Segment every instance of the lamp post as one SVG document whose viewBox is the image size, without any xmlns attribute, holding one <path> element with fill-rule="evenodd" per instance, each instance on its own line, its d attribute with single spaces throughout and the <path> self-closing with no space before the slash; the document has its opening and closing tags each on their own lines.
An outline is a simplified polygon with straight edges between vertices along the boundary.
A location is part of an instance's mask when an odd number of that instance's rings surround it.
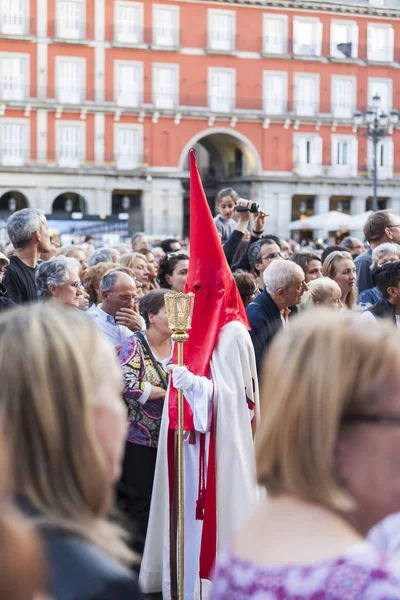
<svg viewBox="0 0 400 600">
<path fill-rule="evenodd" d="M 360 110 L 355 112 L 353 118 L 354 126 L 358 134 L 371 140 L 373 145 L 373 205 L 372 207 L 374 212 L 378 211 L 377 188 L 377 149 L 379 141 L 385 137 L 392 136 L 399 122 L 399 114 L 397 110 L 392 110 L 388 116 L 381 108 L 380 105 L 381 98 L 379 94 L 375 94 L 372 100 L 372 104 L 363 114 Z"/>
</svg>

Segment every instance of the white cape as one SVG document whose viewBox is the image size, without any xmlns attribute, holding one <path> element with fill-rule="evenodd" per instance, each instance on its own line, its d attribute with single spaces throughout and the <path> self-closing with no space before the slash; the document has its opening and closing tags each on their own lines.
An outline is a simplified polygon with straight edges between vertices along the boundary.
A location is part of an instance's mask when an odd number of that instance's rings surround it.
<svg viewBox="0 0 400 600">
<path fill-rule="evenodd" d="M 214 402 L 216 438 L 217 535 L 217 551 L 226 543 L 233 531 L 239 527 L 250 511 L 259 501 L 255 470 L 254 448 L 251 421 L 253 414 L 248 407 L 246 396 L 255 404 L 254 414 L 258 425 L 260 417 L 257 374 L 253 346 L 248 332 L 241 322 L 230 322 L 222 328 L 211 361 L 211 369 L 214 386 Z M 166 398 L 161 427 L 148 530 L 139 580 L 143 593 L 158 593 L 162 591 L 164 600 L 170 599 L 170 541 L 168 463 L 167 459 L 168 403 Z M 196 433 L 196 445 L 185 444 L 185 600 L 200 598 L 200 590 L 206 597 L 207 582 L 199 583 L 199 555 L 202 525 L 203 521 L 196 521 L 194 508 L 197 496 L 199 437 Z M 196 582 L 189 581 L 195 564 Z"/>
</svg>

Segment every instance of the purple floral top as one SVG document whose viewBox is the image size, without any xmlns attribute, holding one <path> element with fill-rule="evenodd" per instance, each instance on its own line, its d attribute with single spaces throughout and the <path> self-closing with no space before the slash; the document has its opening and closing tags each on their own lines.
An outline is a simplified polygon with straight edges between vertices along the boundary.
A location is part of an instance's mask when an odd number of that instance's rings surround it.
<svg viewBox="0 0 400 600">
<path fill-rule="evenodd" d="M 350 548 L 348 552 L 337 558 L 319 562 L 312 565 L 263 566 L 240 559 L 226 551 L 222 553 L 217 563 L 213 586 L 210 596 L 210 600 L 326 600 L 389 600 L 400 599 L 400 564 L 398 560 L 389 558 L 377 550 L 366 541 Z"/>
</svg>

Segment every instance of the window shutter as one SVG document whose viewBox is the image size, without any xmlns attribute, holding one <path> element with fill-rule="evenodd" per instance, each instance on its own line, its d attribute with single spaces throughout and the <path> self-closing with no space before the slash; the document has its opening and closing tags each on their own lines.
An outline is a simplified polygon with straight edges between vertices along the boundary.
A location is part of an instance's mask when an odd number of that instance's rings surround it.
<svg viewBox="0 0 400 600">
<path fill-rule="evenodd" d="M 28 21 L 25 12 L 25 4 L 24 0 L 3 0 L 0 3 L 0 29 L 2 33 L 18 35 L 26 33 Z"/>
<path fill-rule="evenodd" d="M 263 28 L 264 26 L 264 52 L 270 54 L 282 54 L 288 51 L 287 50 L 286 23 L 283 19 L 272 18 L 268 18 L 264 14 Z"/>
<path fill-rule="evenodd" d="M 321 166 L 322 164 L 322 138 L 318 136 L 313 138 L 312 149 L 312 164 L 316 166 Z"/>
<path fill-rule="evenodd" d="M 155 85 L 155 94 L 154 101 L 156 108 L 165 109 L 174 109 L 178 103 L 178 85 L 177 76 L 175 68 L 168 65 L 163 66 L 157 65 L 154 70 L 154 76 L 155 80 L 152 85 Z"/>
<path fill-rule="evenodd" d="M 234 94 L 233 85 L 233 76 L 231 72 L 223 69 L 219 70 L 213 70 L 210 80 L 210 85 L 211 89 L 209 90 L 210 98 L 211 110 L 217 112 L 230 112 L 233 107 L 233 98 Z"/>
<path fill-rule="evenodd" d="M 116 3 L 115 8 L 116 39 L 120 42 L 125 42 L 131 44 L 140 44 L 143 40 L 142 15 L 140 7 L 135 5 L 129 6 Z"/>
<path fill-rule="evenodd" d="M 373 158 L 373 144 L 371 140 L 368 140 L 367 145 L 367 167 L 368 171 L 373 171 L 373 165 L 374 167 Z M 378 144 L 378 148 L 379 150 L 379 146 Z"/>
<path fill-rule="evenodd" d="M 117 166 L 120 169 L 124 169 L 126 170 L 136 168 L 140 161 L 140 134 L 138 130 L 133 128 L 120 126 L 116 129 L 115 136 L 115 151 Z"/>
<path fill-rule="evenodd" d="M 358 53 L 359 33 L 359 29 L 358 24 L 354 23 L 352 26 L 351 31 L 352 54 L 352 58 L 356 58 L 358 57 Z"/>
<path fill-rule="evenodd" d="M 386 53 L 387 54 L 386 59 L 391 62 L 393 62 L 394 58 L 394 29 L 395 28 L 391 27 L 387 29 L 387 35 L 386 42 L 387 46 Z"/>
<path fill-rule="evenodd" d="M 137 107 L 140 105 L 142 84 L 141 79 L 141 70 L 139 65 L 131 64 L 127 61 L 126 64 L 122 63 L 122 62 L 116 65 L 116 101 L 121 106 Z"/>
<path fill-rule="evenodd" d="M 300 48 L 301 49 L 302 44 L 301 37 L 301 24 L 298 20 L 294 19 L 293 20 L 293 52 L 296 56 L 301 54 Z"/>
<path fill-rule="evenodd" d="M 350 160 L 351 172 L 351 176 L 357 176 L 358 172 L 358 140 L 355 138 L 353 138 L 351 144 L 351 155 Z"/>
<path fill-rule="evenodd" d="M 322 52 L 323 27 L 323 24 L 319 21 L 314 24 L 315 30 L 315 38 L 314 55 L 317 56 L 321 56 Z"/>
<path fill-rule="evenodd" d="M 233 15 L 225 11 L 221 12 L 212 12 L 210 22 L 210 46 L 212 49 L 224 51 L 232 51 L 234 47 L 233 39 L 234 41 L 234 22 Z"/>
<path fill-rule="evenodd" d="M 330 33 L 330 56 L 334 57 L 338 57 L 341 53 L 337 50 L 337 46 L 339 42 L 340 44 L 338 33 L 338 24 L 334 22 L 331 22 Z"/>
<path fill-rule="evenodd" d="M 283 114 L 286 110 L 286 91 L 285 87 L 286 81 L 285 73 L 272 73 L 264 72 L 264 112 L 268 115 L 278 115 Z"/>
<path fill-rule="evenodd" d="M 57 142 L 57 148 L 58 160 L 61 167 L 75 168 L 79 166 L 80 161 L 84 159 L 82 148 L 84 148 L 84 146 L 81 134 L 81 128 L 80 124 L 76 125 L 75 124 L 59 123 L 57 130 L 58 137 Z"/>
<path fill-rule="evenodd" d="M 393 139 L 389 138 L 386 138 L 384 142 L 386 153 L 386 165 L 390 176 L 393 176 L 394 156 L 394 146 Z"/>
<path fill-rule="evenodd" d="M 178 33 L 177 28 L 177 17 L 178 13 L 170 7 L 157 7 L 155 10 L 155 19 L 154 28 L 155 38 L 154 43 L 159 46 L 166 47 L 172 47 L 176 45 Z"/>
<path fill-rule="evenodd" d="M 367 59 L 370 60 L 372 59 L 374 52 L 374 28 L 369 24 L 368 23 L 367 30 Z"/>
<path fill-rule="evenodd" d="M 3 165 L 8 166 L 19 166 L 23 165 L 28 155 L 27 140 L 27 130 L 28 124 L 4 122 L 1 125 L 0 137 L 1 135 L 1 152 Z"/>
</svg>

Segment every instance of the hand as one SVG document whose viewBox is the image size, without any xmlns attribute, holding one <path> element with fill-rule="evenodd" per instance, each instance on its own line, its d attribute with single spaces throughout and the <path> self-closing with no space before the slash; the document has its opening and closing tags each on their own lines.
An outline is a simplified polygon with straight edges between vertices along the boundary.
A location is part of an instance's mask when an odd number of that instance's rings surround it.
<svg viewBox="0 0 400 600">
<path fill-rule="evenodd" d="M 129 308 L 122 308 L 116 313 L 115 320 L 116 324 L 125 326 L 133 332 L 141 330 L 143 326 L 140 314 L 134 310 Z"/>
<path fill-rule="evenodd" d="M 235 215 L 238 220 L 238 222 L 244 223 L 248 223 L 250 219 L 250 213 L 249 211 L 239 212 L 235 211 Z M 241 198 L 239 198 L 236 203 L 236 206 L 244 206 L 250 209 L 252 203 L 248 200 Z"/>
<path fill-rule="evenodd" d="M 165 389 L 158 386 L 152 385 L 151 387 L 151 391 L 149 396 L 149 400 L 162 400 L 164 399 L 166 394 L 166 390 Z"/>
<path fill-rule="evenodd" d="M 263 229 L 264 229 L 265 219 L 268 215 L 268 214 L 261 211 L 257 213 L 254 219 L 254 223 L 253 230 L 262 233 Z"/>
<path fill-rule="evenodd" d="M 196 377 L 185 367 L 174 365 L 170 365 L 169 369 L 171 373 L 172 377 L 173 384 L 176 389 L 180 389 L 184 392 L 190 392 L 194 387 L 196 381 Z"/>
</svg>

